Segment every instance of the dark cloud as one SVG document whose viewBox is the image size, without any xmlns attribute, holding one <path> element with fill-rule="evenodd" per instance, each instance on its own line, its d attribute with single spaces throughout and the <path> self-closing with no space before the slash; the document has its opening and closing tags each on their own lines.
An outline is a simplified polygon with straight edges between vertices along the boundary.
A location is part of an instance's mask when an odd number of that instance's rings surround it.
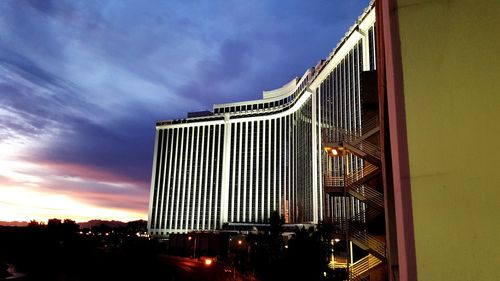
<svg viewBox="0 0 500 281">
<path fill-rule="evenodd" d="M 75 110 L 87 112 L 92 111 L 92 105 L 82 100 L 80 96 L 74 93 L 74 89 L 65 86 L 65 82 L 58 77 L 47 72 L 20 56 L 12 55 L 10 61 L 0 57 L 6 76 L 19 75 L 17 79 L 4 79 L 0 84 L 0 102 L 18 117 L 13 119 L 1 119 L 0 126 L 4 128 L 1 133 L 19 134 L 30 136 L 36 135 L 53 126 L 64 129 L 60 134 L 57 139 L 48 145 L 45 150 L 33 153 L 39 159 L 43 159 L 65 163 L 75 163 L 87 165 L 94 165 L 103 169 L 121 174 L 126 178 L 145 181 L 150 170 L 147 165 L 140 165 L 150 161 L 152 153 L 145 153 L 154 141 L 154 118 L 146 109 L 134 108 L 130 110 L 131 114 L 110 124 L 100 125 L 84 116 L 75 116 L 71 114 Z"/>
<path fill-rule="evenodd" d="M 228 39 L 221 44 L 218 57 L 211 59 L 207 59 L 199 62 L 198 67 L 199 74 L 197 78 L 206 84 L 226 83 L 238 78 L 248 69 L 248 64 L 245 64 L 252 46 L 247 42 L 232 39 Z"/>
<path fill-rule="evenodd" d="M 248 60 L 253 47 L 246 41 L 227 39 L 220 46 L 218 53 L 215 57 L 204 59 L 198 62 L 193 76 L 190 81 L 180 89 L 179 94 L 185 97 L 202 100 L 204 105 L 209 109 L 212 104 L 221 102 L 226 94 L 223 90 L 223 86 L 235 80 L 240 79 L 245 76 L 245 72 L 250 66 Z"/>
<path fill-rule="evenodd" d="M 136 181 L 147 182 L 151 173 L 152 149 L 154 141 L 154 119 L 146 112 L 137 112 L 136 119 L 126 119 L 118 120 L 110 124 L 102 125 L 96 124 L 84 119 L 70 119 L 66 120 L 67 124 L 71 129 L 59 139 L 46 148 L 39 157 L 59 163 L 76 163 L 98 168 L 120 175 L 126 180 L 132 179 Z"/>
<path fill-rule="evenodd" d="M 41 12 L 49 14 L 53 14 L 56 10 L 56 6 L 54 2 L 51 0 L 38 1 L 36 0 L 27 0 L 23 1 L 17 1 L 23 3 L 24 2 L 37 10 Z"/>
<path fill-rule="evenodd" d="M 5 51 L 0 48 L 0 73 L 2 78 L 0 78 L 0 102 L 3 106 L 4 110 L 8 110 L 18 118 L 10 119 L 1 119 L 0 124 L 11 128 L 21 133 L 28 134 L 46 129 L 48 125 L 64 122 L 70 110 L 82 110 L 89 106 L 76 91 L 78 90 L 59 77 L 43 69 L 28 59 L 14 52 Z"/>
<path fill-rule="evenodd" d="M 32 61 L 16 52 L 17 51 L 9 50 L 4 48 L 0 48 L 0 61 L 1 65 L 10 69 L 28 81 L 36 84 L 40 86 L 45 86 L 54 85 L 62 87 L 62 81 L 60 78 L 44 69 Z"/>
</svg>

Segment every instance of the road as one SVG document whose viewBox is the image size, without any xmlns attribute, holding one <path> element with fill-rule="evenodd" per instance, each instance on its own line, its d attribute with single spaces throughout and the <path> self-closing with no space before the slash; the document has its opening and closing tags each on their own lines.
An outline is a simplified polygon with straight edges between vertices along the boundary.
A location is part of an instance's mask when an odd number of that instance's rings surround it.
<svg viewBox="0 0 500 281">
<path fill-rule="evenodd" d="M 234 274 L 232 268 L 226 267 L 219 263 L 214 263 L 208 266 L 200 261 L 192 259 L 176 257 L 164 255 L 160 257 L 161 262 L 165 264 L 170 268 L 172 273 L 171 280 L 174 281 L 234 281 L 232 280 L 243 281 L 246 279 L 238 273 Z"/>
</svg>

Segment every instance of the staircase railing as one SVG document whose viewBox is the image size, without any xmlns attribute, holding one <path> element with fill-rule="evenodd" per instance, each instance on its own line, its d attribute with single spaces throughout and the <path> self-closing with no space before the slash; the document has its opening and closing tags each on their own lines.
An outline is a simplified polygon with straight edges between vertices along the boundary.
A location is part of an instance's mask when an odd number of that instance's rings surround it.
<svg viewBox="0 0 500 281">
<path fill-rule="evenodd" d="M 341 217 L 331 218 L 331 223 L 333 224 L 334 228 L 334 233 L 343 233 L 346 231 L 347 227 L 347 221 L 345 218 Z"/>
<path fill-rule="evenodd" d="M 353 281 L 357 281 L 361 280 L 368 271 L 382 263 L 382 261 L 378 259 L 374 256 L 370 254 L 367 255 L 367 256 L 361 259 L 349 266 L 349 280 Z"/>
<path fill-rule="evenodd" d="M 364 224 L 362 220 L 360 222 L 361 216 L 373 216 L 376 214 L 372 209 L 366 212 L 359 213 L 348 221 L 343 218 L 332 219 L 332 221 L 337 231 L 344 231 L 348 228 L 349 236 L 358 241 L 363 245 L 365 249 L 370 249 L 379 256 L 385 258 L 386 256 L 386 247 L 385 243 L 379 240 L 372 235 L 367 232 L 366 228 L 360 226 Z"/>
<path fill-rule="evenodd" d="M 355 224 L 349 224 L 349 233 L 351 237 L 357 240 L 368 248 L 370 249 L 379 255 L 385 258 L 386 256 L 386 250 L 385 243 L 377 239 L 373 236 L 367 233 L 366 229 L 364 229 L 360 227 Z"/>
<path fill-rule="evenodd" d="M 376 210 L 372 208 L 368 208 L 368 207 L 363 210 L 359 212 L 353 213 L 350 219 L 351 224 L 352 223 L 365 223 L 368 221 L 369 221 L 379 215 L 381 212 Z"/>
<path fill-rule="evenodd" d="M 352 185 L 348 188 L 348 192 L 355 197 L 361 201 L 365 203 L 367 203 L 371 205 L 376 205 L 374 206 L 382 210 L 384 207 L 384 198 L 383 194 L 365 184 L 361 185 L 356 185 L 352 186 Z"/>
<path fill-rule="evenodd" d="M 359 139 L 357 140 L 351 141 L 347 141 L 347 144 L 369 155 L 374 157 L 378 160 L 382 159 L 381 158 L 381 150 L 378 146 L 371 143 L 365 140 Z"/>
<path fill-rule="evenodd" d="M 345 186 L 345 182 L 344 177 L 340 176 L 330 176 L 326 175 L 325 177 L 324 175 L 324 184 L 325 186 L 334 187 L 343 187 Z"/>
<path fill-rule="evenodd" d="M 370 163 L 365 161 L 363 164 L 363 166 L 359 169 L 346 175 L 345 178 L 345 185 L 348 187 L 355 184 L 372 173 L 376 172 L 378 169 L 378 167 Z"/>
<path fill-rule="evenodd" d="M 366 121 L 362 125 L 361 130 L 355 131 L 349 131 L 343 128 L 331 126 L 327 126 L 323 128 L 322 133 L 322 139 L 323 143 L 332 143 L 346 141 L 353 141 L 363 139 L 363 136 L 376 128 L 380 126 L 380 124 L 378 116 L 374 116 Z"/>
<path fill-rule="evenodd" d="M 365 184 L 364 185 L 366 177 L 378 171 L 378 167 L 368 162 L 363 163 L 363 167 L 352 173 L 344 177 L 338 176 L 324 175 L 323 180 L 324 187 L 326 192 L 331 193 L 335 193 L 342 192 L 343 188 L 346 187 L 347 191 L 362 201 L 375 204 L 378 208 L 384 208 L 384 201 L 383 194 Z"/>
<path fill-rule="evenodd" d="M 376 115 L 371 118 L 363 122 L 362 125 L 361 136 L 380 126 L 380 122 L 379 117 L 380 116 Z"/>
</svg>

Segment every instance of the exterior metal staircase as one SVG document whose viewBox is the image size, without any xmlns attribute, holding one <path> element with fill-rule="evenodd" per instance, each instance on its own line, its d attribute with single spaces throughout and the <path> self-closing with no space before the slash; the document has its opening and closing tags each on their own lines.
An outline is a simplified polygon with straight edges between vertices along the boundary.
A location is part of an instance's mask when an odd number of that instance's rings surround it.
<svg viewBox="0 0 500 281">
<path fill-rule="evenodd" d="M 348 228 L 350 237 L 353 243 L 354 243 L 361 248 L 366 251 L 380 259 L 383 260 L 386 258 L 386 244 L 368 233 L 368 231 L 363 227 L 357 224 L 349 224 Z"/>
<path fill-rule="evenodd" d="M 386 259 L 386 244 L 367 232 L 365 222 L 380 214 L 380 212 L 373 210 L 367 210 L 357 214 L 348 220 L 339 218 L 333 221 L 336 228 L 336 233 L 343 233 L 348 232 L 349 237 L 352 242 L 362 249 L 368 252 L 368 255 L 352 264 L 349 267 L 349 281 L 360 281 L 369 280 L 369 276 L 372 271 L 383 265 L 383 264 Z"/>
<path fill-rule="evenodd" d="M 342 139 L 342 144 L 353 153 L 364 159 L 373 163 L 380 167 L 381 150 L 379 146 L 373 144 L 367 140 L 372 136 L 380 131 L 380 127 L 378 117 L 375 117 L 363 124 L 363 128 L 359 134 L 355 134 L 344 132 L 344 135 Z"/>
<path fill-rule="evenodd" d="M 349 280 L 354 281 L 358 281 L 367 280 L 366 278 L 372 270 L 379 266 L 380 265 L 382 265 L 382 260 L 381 260 L 370 254 L 368 254 L 368 255 L 354 263 L 349 266 Z"/>
<path fill-rule="evenodd" d="M 324 177 L 324 184 L 325 192 L 338 196 L 349 195 L 366 204 L 366 208 L 362 211 L 355 214 L 345 220 L 336 220 L 337 230 L 343 231 L 348 235 L 350 240 L 359 247 L 367 252 L 368 255 L 349 266 L 349 280 L 353 280 L 357 281 L 368 280 L 371 271 L 382 265 L 386 258 L 386 244 L 369 233 L 367 229 L 367 223 L 384 211 L 384 195 L 367 184 L 381 173 L 381 148 L 368 140 L 380 131 L 378 119 L 379 118 L 375 117 L 363 123 L 363 129 L 357 134 L 349 133 L 344 130 L 336 128 L 330 128 L 327 135 L 323 139 L 324 146 L 336 149 L 334 156 L 345 156 L 350 153 L 364 160 L 362 164 L 354 171 L 343 176 L 332 176 L 328 175 Z"/>
<path fill-rule="evenodd" d="M 374 116 L 363 123 L 362 129 L 357 133 L 352 133 L 340 128 L 326 128 L 323 134 L 323 143 L 325 147 L 332 147 L 341 148 L 343 153 L 351 153 L 366 161 L 355 171 L 343 176 L 337 176 L 327 175 L 323 178 L 325 191 L 326 192 L 333 195 L 342 195 L 345 191 L 359 200 L 383 211 L 384 203 L 383 194 L 365 184 L 380 174 L 381 156 L 381 151 L 380 147 L 366 140 L 380 131 L 379 121 L 378 116 Z"/>
<path fill-rule="evenodd" d="M 334 195 L 343 195 L 345 191 L 359 200 L 370 205 L 383 212 L 384 204 L 383 194 L 367 185 L 366 183 L 380 174 L 380 169 L 376 166 L 366 161 L 361 168 L 343 177 L 327 176 L 324 177 L 324 188 L 327 193 Z"/>
<path fill-rule="evenodd" d="M 367 185 L 366 182 L 372 179 L 380 173 L 380 169 L 376 166 L 369 163 L 364 163 L 363 167 L 357 171 L 348 175 L 346 175 L 343 183 L 348 193 L 356 198 L 361 201 L 374 207 L 381 211 L 385 210 L 384 209 L 384 199 L 383 194 Z"/>
<path fill-rule="evenodd" d="M 344 189 L 345 185 L 344 182 L 344 177 L 340 177 L 332 176 L 326 175 L 328 176 L 324 176 L 323 183 L 324 188 L 326 193 L 334 195 L 336 194 L 339 195 L 343 195 L 344 193 Z"/>
<path fill-rule="evenodd" d="M 342 146 L 354 154 L 365 160 L 378 166 L 380 166 L 381 160 L 381 151 L 379 147 L 363 139 L 359 139 L 354 141 L 343 141 Z"/>
</svg>

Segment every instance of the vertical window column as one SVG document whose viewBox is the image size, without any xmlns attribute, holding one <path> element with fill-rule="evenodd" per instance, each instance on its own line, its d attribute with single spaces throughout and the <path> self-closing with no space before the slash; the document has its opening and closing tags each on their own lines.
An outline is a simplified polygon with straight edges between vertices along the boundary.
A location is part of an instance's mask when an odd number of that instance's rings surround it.
<svg viewBox="0 0 500 281">
<path fill-rule="evenodd" d="M 195 212 L 197 212 L 196 203 L 198 202 L 196 198 L 197 194 L 197 191 L 199 194 L 198 174 L 199 170 L 198 170 L 200 163 L 198 162 L 199 158 L 200 144 L 200 133 L 201 127 L 195 127 L 195 136 L 196 134 L 195 149 L 194 170 L 192 174 L 193 180 L 192 188 L 193 192 L 193 198 L 191 208 L 191 213 L 192 211 L 191 218 L 190 229 L 196 229 L 195 226 L 195 216 L 196 218 Z M 199 196 L 198 199 L 199 201 Z"/>
<path fill-rule="evenodd" d="M 231 143 L 232 141 L 231 149 L 230 153 L 232 154 L 231 159 L 231 163 L 230 168 L 232 172 L 232 174 L 230 182 L 230 188 L 229 188 L 231 195 L 231 204 L 230 221 L 234 222 L 235 218 L 234 213 L 235 215 L 235 192 L 236 188 L 235 181 L 236 161 L 235 163 L 236 153 L 236 123 L 232 123 L 231 126 L 232 127 L 231 132 Z"/>
<path fill-rule="evenodd" d="M 161 220 L 160 229 L 166 229 L 166 211 L 168 207 L 169 203 L 169 190 L 170 192 L 169 183 L 170 177 L 171 151 L 170 147 L 172 142 L 172 129 L 164 129 L 167 133 L 165 148 L 165 152 L 164 171 L 164 175 L 163 180 L 164 190 L 162 196 L 162 201 Z"/>
<path fill-rule="evenodd" d="M 238 222 L 241 221 L 240 213 L 241 211 L 241 195 L 242 189 L 241 191 L 242 183 L 242 147 L 243 123 L 238 123 L 238 135 L 237 133 L 238 138 L 237 141 L 239 145 L 238 148 L 238 177 L 237 186 L 238 184 L 237 191 L 237 202 L 236 215 L 236 219 Z"/>
<path fill-rule="evenodd" d="M 271 122 L 270 120 L 266 120 L 268 132 L 267 135 L 268 136 L 267 141 L 267 155 L 266 159 L 267 175 L 267 186 L 266 211 L 266 215 L 265 219 L 267 219 L 270 217 L 271 205 L 271 163 L 272 165 L 271 159 L 273 151 L 271 149 L 271 145 L 272 139 L 271 135 L 272 131 Z"/>
<path fill-rule="evenodd" d="M 250 161 L 249 168 L 250 166 L 249 177 L 249 206 L 248 221 L 252 222 L 254 221 L 253 214 L 253 209 L 255 205 L 253 200 L 253 196 L 254 190 L 253 180 L 255 176 L 254 171 L 254 151 L 255 137 L 255 133 L 254 128 L 255 122 L 249 122 L 250 128 L 250 135 L 249 133 L 250 141 L 250 155 L 249 157 Z"/>
<path fill-rule="evenodd" d="M 187 169 L 189 160 L 190 142 L 193 140 L 190 136 L 192 128 L 186 127 L 184 129 L 186 136 L 183 140 L 184 145 L 183 154 L 184 167 L 182 171 L 183 172 L 182 185 L 182 193 L 179 224 L 179 229 L 184 229 L 185 227 L 185 217 L 186 209 L 185 207 L 187 199 L 186 197 L 187 193 L 187 189 L 190 187 L 186 187 L 186 183 L 188 179 L 187 176 L 188 172 Z"/>
<path fill-rule="evenodd" d="M 277 209 L 280 215 L 283 215 L 284 213 L 282 209 L 282 199 L 283 201 L 282 194 L 282 151 L 283 147 L 282 138 L 282 126 L 283 126 L 282 122 L 283 118 L 280 118 L 276 120 L 278 121 L 277 125 L 277 129 L 279 133 L 279 134 L 277 138 L 278 141 L 277 146 L 278 147 L 277 152 L 279 156 L 278 159 L 278 207 Z"/>
<path fill-rule="evenodd" d="M 164 129 L 163 132 L 162 148 L 161 151 L 162 151 L 160 167 L 160 175 L 159 188 L 157 196 L 158 196 L 156 211 L 157 212 L 156 219 L 156 229 L 160 229 L 161 227 L 161 222 L 162 218 L 161 216 L 162 212 L 164 187 L 165 173 L 165 169 L 166 147 L 168 131 L 168 130 Z"/>
<path fill-rule="evenodd" d="M 255 181 L 255 221 L 260 221 L 259 216 L 259 206 L 260 184 L 261 176 L 259 177 L 261 174 L 259 168 L 259 162 L 260 164 L 262 158 L 260 150 L 261 145 L 261 136 L 260 132 L 261 128 L 260 125 L 262 121 L 256 121 L 256 153 L 256 157 L 255 162 L 256 160 Z"/>
<path fill-rule="evenodd" d="M 172 149 L 173 159 L 174 159 L 174 163 L 172 167 L 173 168 L 172 189 L 172 193 L 171 198 L 172 196 L 169 213 L 169 218 L 168 229 L 173 229 L 173 217 L 175 196 L 178 191 L 178 189 L 176 183 L 176 178 L 178 173 L 178 169 L 177 165 L 178 163 L 177 159 L 178 161 L 179 133 L 179 129 L 174 127 L 173 131 L 175 140 L 175 144 Z"/>
<path fill-rule="evenodd" d="M 261 183 L 261 221 L 265 221 L 266 216 L 265 215 L 265 209 L 266 205 L 265 202 L 265 197 L 266 169 L 266 165 L 267 161 L 266 160 L 267 156 L 266 151 L 266 134 L 267 130 L 266 129 L 267 121 L 261 121 L 261 125 L 262 141 L 261 143 L 262 147 L 262 155 L 261 160 L 260 158 L 262 164 Z"/>
<path fill-rule="evenodd" d="M 192 210 L 191 205 L 191 193 L 193 189 L 192 181 L 193 177 L 193 153 L 196 139 L 195 139 L 194 135 L 195 127 L 190 127 L 189 130 L 189 138 L 190 142 L 189 149 L 189 165 L 188 163 L 189 168 L 186 172 L 188 179 L 186 186 L 187 188 L 187 196 L 185 208 L 185 217 L 183 221 L 184 225 L 184 229 L 188 229 L 190 228 L 189 224 Z"/>
<path fill-rule="evenodd" d="M 181 175 L 183 161 L 184 145 L 186 139 L 185 138 L 185 128 L 178 128 L 181 132 L 180 143 L 181 141 L 181 146 L 178 152 L 178 164 L 177 177 L 178 179 L 176 187 L 177 191 L 177 196 L 175 212 L 174 219 L 174 229 L 178 229 L 179 219 L 179 207 L 181 198 L 180 197 L 181 191 L 180 193 L 179 187 L 181 183 L 182 185 L 181 177 L 182 179 L 182 173 Z"/>
<path fill-rule="evenodd" d="M 209 165 L 206 164 L 210 161 L 211 154 L 211 146 L 212 148 L 211 142 L 210 142 L 212 138 L 211 133 L 212 135 L 211 129 L 211 125 L 207 125 L 206 127 L 205 140 L 205 151 L 204 149 L 205 156 L 205 172 L 203 188 L 203 196 L 202 194 L 203 200 L 203 206 L 201 212 L 202 217 L 201 220 L 201 229 L 206 229 L 207 208 L 209 183 L 210 173 L 210 169 Z"/>
<path fill-rule="evenodd" d="M 153 201 L 151 204 L 151 220 L 150 224 L 152 229 L 157 229 L 156 223 L 157 219 L 157 207 L 158 195 L 159 177 L 161 177 L 161 165 L 162 161 L 161 160 L 162 152 L 163 129 L 157 131 L 156 163 L 154 188 L 153 193 Z"/>
<path fill-rule="evenodd" d="M 212 229 L 211 221 L 213 205 L 212 206 L 213 200 L 214 178 L 214 174 L 216 170 L 214 166 L 215 154 L 215 148 L 216 133 L 215 129 L 216 125 L 211 125 L 210 128 L 210 134 L 211 143 L 210 141 L 211 149 L 210 147 L 211 152 L 210 171 L 210 175 L 208 203 L 208 211 L 207 229 Z"/>
<path fill-rule="evenodd" d="M 249 133 L 248 122 L 243 122 L 244 133 L 243 137 L 244 141 L 244 147 L 243 151 L 244 155 L 243 164 L 244 169 L 243 174 L 243 192 L 242 217 L 242 221 L 245 222 L 247 217 L 247 181 L 248 177 L 247 173 L 248 169 L 248 161 L 249 153 L 248 144 L 248 140 L 250 136 Z"/>
<path fill-rule="evenodd" d="M 223 130 L 223 125 L 216 125 L 216 142 L 217 148 L 215 160 L 216 162 L 216 174 L 214 195 L 213 214 L 214 212 L 213 221 L 213 229 L 217 229 L 218 225 L 218 218 L 220 217 L 218 213 L 219 196 L 220 192 L 219 191 L 221 187 L 220 186 L 220 171 L 222 161 L 221 156 L 222 145 L 223 139 L 223 135 L 222 128 Z"/>
</svg>

